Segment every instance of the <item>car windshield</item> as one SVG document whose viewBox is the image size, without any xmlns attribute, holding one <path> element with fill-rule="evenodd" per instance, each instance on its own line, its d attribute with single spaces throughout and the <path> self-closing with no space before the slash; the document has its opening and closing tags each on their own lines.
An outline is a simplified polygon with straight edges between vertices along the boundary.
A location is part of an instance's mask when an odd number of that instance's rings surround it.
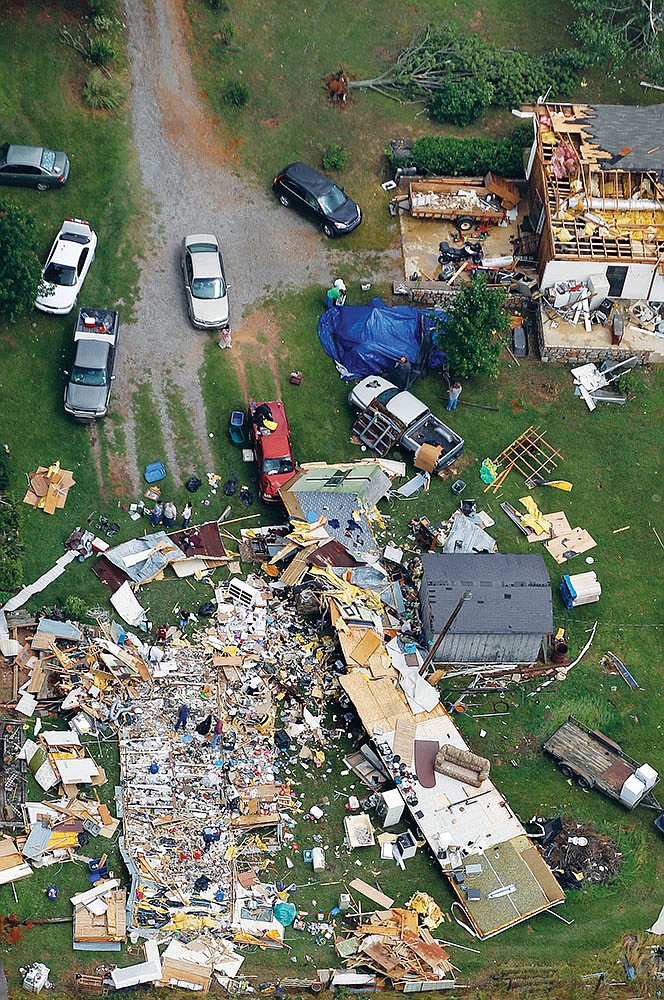
<svg viewBox="0 0 664 1000">
<path fill-rule="evenodd" d="M 58 285 L 71 287 L 75 285 L 77 275 L 76 268 L 51 261 L 45 269 L 43 277 L 46 282 Z"/>
<path fill-rule="evenodd" d="M 321 206 L 325 212 L 332 213 L 342 206 L 347 200 L 347 196 L 336 185 L 332 185 L 324 194 L 320 195 L 318 199 Z"/>
<path fill-rule="evenodd" d="M 284 474 L 292 472 L 294 468 L 292 458 L 289 456 L 285 456 L 281 458 L 267 458 L 264 462 L 263 471 L 268 475 Z"/>
<path fill-rule="evenodd" d="M 49 172 L 53 172 L 55 163 L 55 157 L 56 155 L 54 151 L 47 149 L 43 149 L 41 157 L 41 162 L 40 164 L 43 169 Z"/>
<path fill-rule="evenodd" d="M 221 278 L 196 278 L 192 284 L 192 294 L 195 298 L 204 299 L 220 299 L 224 294 L 224 285 Z"/>
<path fill-rule="evenodd" d="M 105 386 L 107 383 L 106 371 L 103 369 L 97 369 L 78 366 L 74 366 L 71 377 L 71 382 L 78 385 L 93 386 Z"/>
</svg>

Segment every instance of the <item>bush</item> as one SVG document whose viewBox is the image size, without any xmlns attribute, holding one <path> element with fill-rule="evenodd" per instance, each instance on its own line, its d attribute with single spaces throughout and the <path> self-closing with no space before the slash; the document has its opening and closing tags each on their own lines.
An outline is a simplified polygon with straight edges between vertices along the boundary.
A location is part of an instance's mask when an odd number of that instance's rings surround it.
<svg viewBox="0 0 664 1000">
<path fill-rule="evenodd" d="M 228 105 L 232 107 L 241 108 L 245 106 L 249 99 L 249 88 L 247 84 L 239 80 L 231 80 L 227 82 L 222 91 L 222 100 Z"/>
<path fill-rule="evenodd" d="M 83 96 L 86 103 L 91 109 L 113 111 L 121 108 L 125 100 L 125 88 L 121 81 L 113 76 L 107 76 L 101 69 L 96 68 L 89 73 L 83 88 Z"/>
<path fill-rule="evenodd" d="M 222 46 L 226 47 L 230 46 L 235 36 L 235 27 L 232 21 L 228 20 L 223 20 L 219 26 L 218 32 L 214 34 L 215 40 L 219 42 Z"/>
<path fill-rule="evenodd" d="M 523 150 L 532 144 L 533 138 L 532 125 L 525 124 L 515 129 L 511 136 L 502 139 L 425 136 L 415 140 L 410 160 L 397 159 L 392 153 L 388 153 L 394 168 L 408 164 L 415 165 L 419 173 L 424 175 L 463 176 L 482 176 L 490 170 L 503 177 L 519 178 L 524 176 Z"/>
<path fill-rule="evenodd" d="M 23 570 L 22 561 L 16 557 L 4 556 L 0 564 L 0 591 L 12 593 L 18 591 L 23 584 Z"/>
<path fill-rule="evenodd" d="M 226 12 L 231 8 L 227 0 L 207 0 L 209 6 L 213 11 L 220 12 Z"/>
<path fill-rule="evenodd" d="M 65 599 L 62 605 L 62 609 L 65 615 L 69 618 L 80 622 L 89 620 L 89 610 L 85 601 L 81 598 L 74 595 L 68 595 Z"/>
<path fill-rule="evenodd" d="M 465 126 L 473 123 L 484 113 L 493 102 L 494 94 L 494 87 L 488 80 L 479 78 L 474 80 L 459 79 L 450 77 L 444 82 L 442 87 L 427 104 L 427 109 L 433 118 L 460 126 Z"/>
<path fill-rule="evenodd" d="M 106 66 L 117 58 L 117 50 L 115 45 L 112 40 L 102 35 L 90 38 L 88 48 L 88 60 L 96 66 Z"/>
<path fill-rule="evenodd" d="M 20 588 L 23 583 L 23 569 L 22 560 L 24 553 L 24 546 L 20 537 L 20 531 L 23 521 L 23 510 L 20 504 L 10 495 L 5 495 L 0 506 L 0 591 L 6 591 L 13 592 Z"/>
<path fill-rule="evenodd" d="M 19 316 L 32 308 L 40 285 L 42 267 L 41 262 L 36 253 L 37 242 L 35 218 L 31 213 L 9 201 L 1 201 L 0 206 L 0 316 L 11 323 Z"/>
<path fill-rule="evenodd" d="M 334 171 L 343 171 L 347 166 L 349 159 L 349 152 L 343 147 L 338 144 L 331 144 L 325 148 L 322 154 L 321 161 L 323 169 Z"/>
</svg>

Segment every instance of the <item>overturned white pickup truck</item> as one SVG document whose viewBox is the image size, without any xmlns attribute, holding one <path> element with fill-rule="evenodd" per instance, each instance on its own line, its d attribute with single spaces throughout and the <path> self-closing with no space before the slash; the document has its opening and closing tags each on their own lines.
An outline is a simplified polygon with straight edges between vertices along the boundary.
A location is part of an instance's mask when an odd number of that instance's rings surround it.
<svg viewBox="0 0 664 1000">
<path fill-rule="evenodd" d="M 423 445 L 440 450 L 432 471 L 438 472 L 449 466 L 464 452 L 464 440 L 430 411 L 426 404 L 408 391 L 400 389 L 381 376 L 368 376 L 356 384 L 349 394 L 349 404 L 360 413 L 353 427 L 353 434 L 379 457 L 384 457 L 395 444 L 414 457 Z"/>
</svg>

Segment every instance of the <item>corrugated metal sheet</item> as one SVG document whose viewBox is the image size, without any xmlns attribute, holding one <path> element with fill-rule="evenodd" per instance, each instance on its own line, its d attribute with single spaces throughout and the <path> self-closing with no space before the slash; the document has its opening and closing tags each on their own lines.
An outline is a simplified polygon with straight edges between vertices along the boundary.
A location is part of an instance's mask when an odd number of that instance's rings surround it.
<svg viewBox="0 0 664 1000">
<path fill-rule="evenodd" d="M 481 634 L 459 635 L 449 632 L 435 656 L 435 662 L 444 663 L 522 663 L 535 661 L 539 654 L 542 637 L 530 634 L 502 635 Z"/>
</svg>

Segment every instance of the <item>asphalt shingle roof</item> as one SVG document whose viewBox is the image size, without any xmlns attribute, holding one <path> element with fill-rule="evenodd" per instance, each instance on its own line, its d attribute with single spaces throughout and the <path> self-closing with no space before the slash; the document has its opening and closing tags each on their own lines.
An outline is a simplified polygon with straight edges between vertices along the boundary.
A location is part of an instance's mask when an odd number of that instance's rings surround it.
<svg viewBox="0 0 664 1000">
<path fill-rule="evenodd" d="M 465 590 L 470 589 L 472 597 L 464 606 L 450 629 L 451 634 L 547 634 L 553 630 L 553 618 L 550 579 L 543 556 L 539 554 L 446 554 L 426 553 L 421 557 L 424 571 L 421 587 L 427 593 L 433 617 L 433 633 L 439 632 L 446 624 Z"/>
<path fill-rule="evenodd" d="M 603 167 L 635 172 L 644 171 L 656 171 L 664 174 L 664 103 L 647 107 L 612 105 L 592 105 L 590 114 L 581 119 L 592 134 L 594 141 L 613 157 L 626 148 L 631 150 L 614 163 L 608 160 L 600 161 Z"/>
</svg>

